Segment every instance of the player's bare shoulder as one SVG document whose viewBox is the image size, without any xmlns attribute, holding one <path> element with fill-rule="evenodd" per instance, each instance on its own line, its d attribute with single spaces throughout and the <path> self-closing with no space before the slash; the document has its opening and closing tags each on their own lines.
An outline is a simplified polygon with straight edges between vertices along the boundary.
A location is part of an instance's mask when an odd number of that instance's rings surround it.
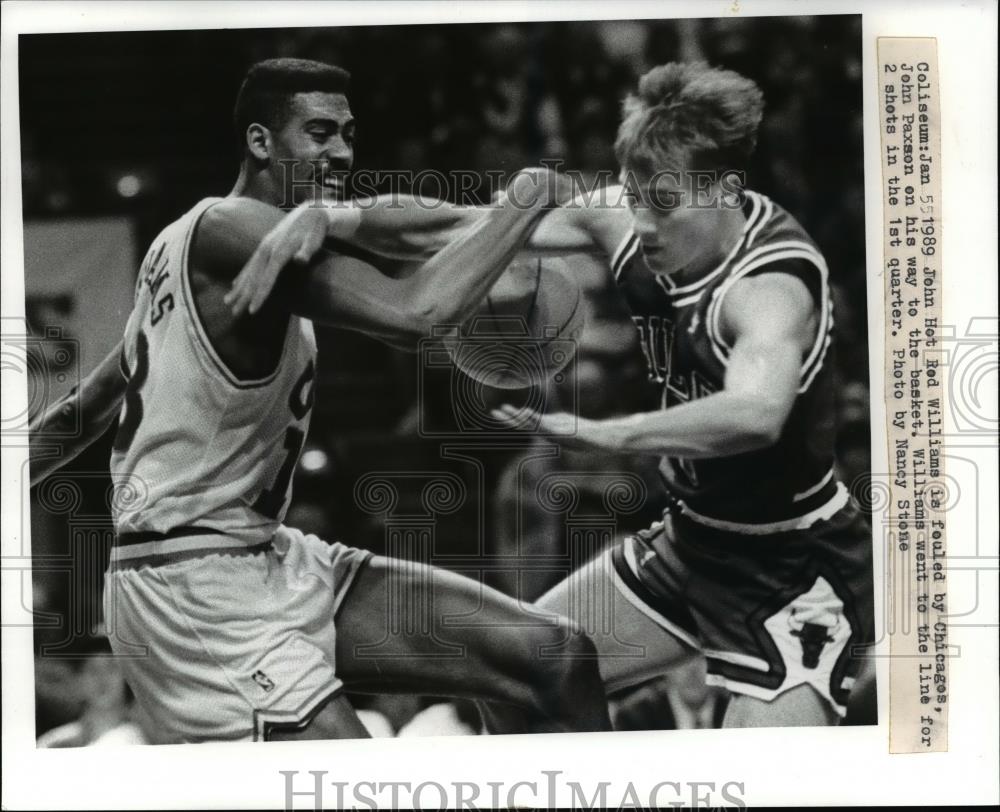
<svg viewBox="0 0 1000 812">
<path fill-rule="evenodd" d="M 724 339 L 731 342 L 740 336 L 765 332 L 794 340 L 805 349 L 812 343 L 819 319 L 819 311 L 811 292 L 802 280 L 793 275 L 777 271 L 763 273 L 739 279 L 732 286 L 722 303 L 720 325 Z"/>
<path fill-rule="evenodd" d="M 231 196 L 218 201 L 204 212 L 196 225 L 189 261 L 197 272 L 214 279 L 232 280 L 253 253 L 259 243 L 282 219 L 284 213 L 277 208 L 248 197 L 240 196 Z"/>
<path fill-rule="evenodd" d="M 196 223 L 184 272 L 188 275 L 197 317 L 214 350 L 233 374 L 239 378 L 258 378 L 271 373 L 275 368 L 281 353 L 289 316 L 287 312 L 278 306 L 266 307 L 257 315 L 235 317 L 225 300 L 233 280 L 252 255 L 262 239 L 284 216 L 280 209 L 247 197 L 232 196 L 222 199 L 205 209 Z"/>
</svg>

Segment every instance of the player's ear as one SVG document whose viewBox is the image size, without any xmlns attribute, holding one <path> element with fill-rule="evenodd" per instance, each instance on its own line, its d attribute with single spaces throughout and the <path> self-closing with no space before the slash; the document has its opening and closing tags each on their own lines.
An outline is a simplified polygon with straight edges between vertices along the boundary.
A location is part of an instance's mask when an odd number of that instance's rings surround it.
<svg viewBox="0 0 1000 812">
<path fill-rule="evenodd" d="M 245 136 L 247 148 L 253 157 L 260 161 L 265 161 L 270 157 L 271 147 L 271 137 L 269 129 L 261 124 L 253 123 L 248 126 Z"/>
</svg>

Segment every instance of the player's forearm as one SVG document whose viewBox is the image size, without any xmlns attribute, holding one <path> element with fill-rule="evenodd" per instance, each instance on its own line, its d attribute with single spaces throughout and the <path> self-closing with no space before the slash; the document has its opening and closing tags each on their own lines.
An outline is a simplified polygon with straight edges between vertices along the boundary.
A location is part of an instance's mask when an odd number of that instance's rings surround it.
<svg viewBox="0 0 1000 812">
<path fill-rule="evenodd" d="M 413 309 L 425 317 L 430 326 L 463 322 L 484 298 L 524 244 L 543 209 L 540 200 L 525 205 L 505 196 L 498 205 L 486 210 L 480 219 L 426 262 L 410 279 L 413 286 Z"/>
<path fill-rule="evenodd" d="M 31 423 L 29 436 L 30 484 L 34 485 L 75 458 L 104 433 L 119 413 L 127 382 L 118 367 L 122 349 L 120 343 L 81 384 L 48 408 Z"/>
<path fill-rule="evenodd" d="M 726 392 L 721 392 L 702 399 L 658 411 L 601 421 L 593 434 L 607 451 L 613 452 L 694 458 L 707 458 L 732 455 L 757 450 L 774 444 L 780 435 L 781 425 L 774 418 L 770 404 L 748 396 Z"/>
<path fill-rule="evenodd" d="M 327 209 L 328 235 L 349 242 L 373 253 L 390 258 L 409 259 L 429 258 L 485 215 L 486 210 L 452 204 L 441 200 L 405 195 L 385 195 Z"/>
<path fill-rule="evenodd" d="M 382 256 L 404 259 L 429 258 L 486 216 L 491 207 L 460 206 L 436 199 L 402 195 L 385 195 L 327 209 L 328 234 Z M 588 253 L 610 257 L 631 221 L 626 209 L 617 204 L 616 186 L 578 196 L 563 207 L 553 208 L 543 216 L 534 232 L 520 250 L 528 254 L 560 256 L 573 253 Z"/>
</svg>

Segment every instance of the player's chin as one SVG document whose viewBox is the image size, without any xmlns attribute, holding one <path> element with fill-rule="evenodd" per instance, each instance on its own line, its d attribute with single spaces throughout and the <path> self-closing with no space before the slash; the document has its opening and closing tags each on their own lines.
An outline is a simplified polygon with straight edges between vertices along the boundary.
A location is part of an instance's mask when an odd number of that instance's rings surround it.
<svg viewBox="0 0 1000 812">
<path fill-rule="evenodd" d="M 683 267 L 683 262 L 676 257 L 672 256 L 663 249 L 651 251 L 643 250 L 643 257 L 646 263 L 647 267 L 657 275 L 669 275 L 675 273 Z"/>
</svg>

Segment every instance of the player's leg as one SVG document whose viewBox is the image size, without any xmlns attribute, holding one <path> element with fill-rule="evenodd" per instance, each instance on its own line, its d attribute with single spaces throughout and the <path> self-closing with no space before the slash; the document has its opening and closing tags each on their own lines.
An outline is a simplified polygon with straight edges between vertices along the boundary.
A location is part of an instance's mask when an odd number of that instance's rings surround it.
<svg viewBox="0 0 1000 812">
<path fill-rule="evenodd" d="M 754 727 L 829 726 L 839 724 L 839 716 L 827 700 L 809 685 L 801 684 L 768 701 L 743 694 L 733 694 L 724 716 L 723 727 L 731 728 Z"/>
<path fill-rule="evenodd" d="M 563 620 L 538 614 L 497 591 L 453 572 L 378 556 L 361 569 L 337 612 L 337 674 L 352 690 L 382 692 L 394 691 L 473 698 L 496 703 L 515 710 L 497 715 L 498 731 L 591 730 L 611 729 L 592 644 Z"/>
<path fill-rule="evenodd" d="M 631 537 L 612 553 L 604 553 L 569 576 L 539 599 L 537 605 L 544 610 L 565 615 L 590 637 L 597 651 L 600 673 L 608 693 L 661 676 L 671 669 L 700 657 L 693 645 L 693 632 L 664 616 L 662 603 L 652 598 L 631 571 L 627 570 L 623 547 L 633 542 Z"/>
<path fill-rule="evenodd" d="M 369 734 L 346 697 L 339 695 L 330 700 L 319 713 L 304 726 L 298 729 L 284 729 L 278 728 L 270 732 L 267 737 L 268 741 L 317 740 L 332 739 L 346 739 L 369 738 Z"/>
</svg>

